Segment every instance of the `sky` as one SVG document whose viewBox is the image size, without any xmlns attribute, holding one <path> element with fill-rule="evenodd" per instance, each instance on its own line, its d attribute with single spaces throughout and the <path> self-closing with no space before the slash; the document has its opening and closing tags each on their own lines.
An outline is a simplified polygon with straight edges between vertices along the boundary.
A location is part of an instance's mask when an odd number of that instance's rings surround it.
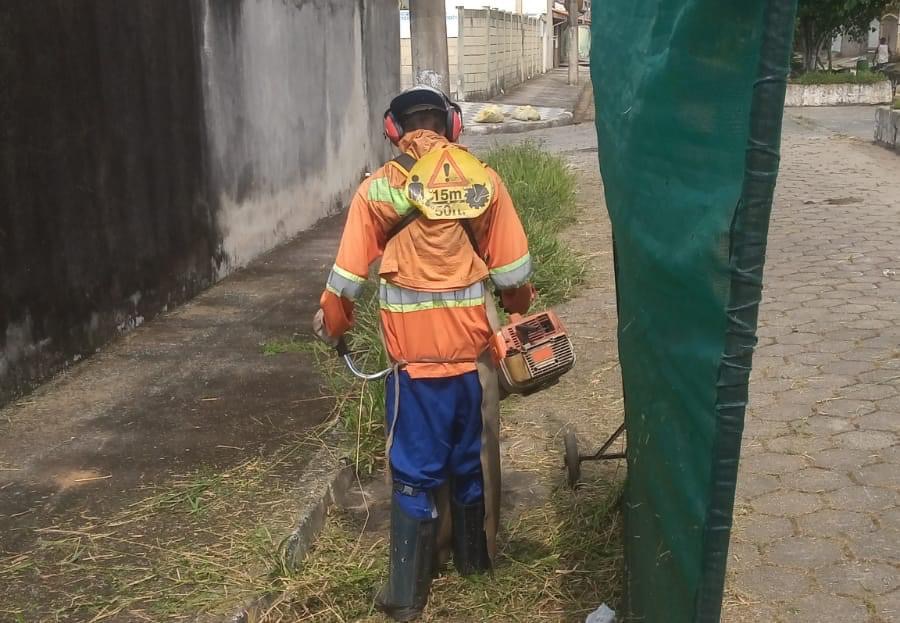
<svg viewBox="0 0 900 623">
<path fill-rule="evenodd" d="M 446 0 L 446 8 L 448 13 L 455 10 L 456 6 L 464 6 L 465 8 L 474 9 L 482 8 L 486 6 L 511 12 L 515 10 L 516 4 L 516 0 Z M 527 14 L 542 14 L 546 12 L 546 0 L 523 0 L 523 11 Z"/>
</svg>

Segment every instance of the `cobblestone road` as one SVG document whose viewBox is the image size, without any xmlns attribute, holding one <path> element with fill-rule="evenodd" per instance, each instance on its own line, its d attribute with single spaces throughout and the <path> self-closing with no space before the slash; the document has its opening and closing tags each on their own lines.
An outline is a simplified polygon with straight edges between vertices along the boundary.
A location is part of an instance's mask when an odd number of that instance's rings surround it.
<svg viewBox="0 0 900 623">
<path fill-rule="evenodd" d="M 783 159 L 770 234 L 765 290 L 739 481 L 724 623 L 900 623 L 900 445 L 900 157 L 857 138 L 839 135 L 788 115 L 785 121 Z M 588 151 L 583 125 L 530 133 L 552 150 L 567 153 Z M 477 146 L 494 140 L 468 140 Z"/>
<path fill-rule="evenodd" d="M 764 299 L 739 481 L 725 622 L 900 623 L 900 445 L 900 185 L 900 158 L 884 149 L 786 118 L 781 171 L 770 235 Z"/>
</svg>

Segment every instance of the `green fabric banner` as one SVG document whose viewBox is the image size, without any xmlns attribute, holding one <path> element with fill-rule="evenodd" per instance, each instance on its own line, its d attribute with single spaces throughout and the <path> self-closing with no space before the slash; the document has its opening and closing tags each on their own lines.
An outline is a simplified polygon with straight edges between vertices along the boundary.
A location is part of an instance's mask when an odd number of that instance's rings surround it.
<svg viewBox="0 0 900 623">
<path fill-rule="evenodd" d="M 658 623 L 716 622 L 720 615 L 740 447 L 773 191 L 778 169 L 782 112 L 797 0 L 604 0 L 593 5 L 591 61 L 601 168 L 614 237 L 619 308 L 619 346 L 624 386 L 628 449 L 625 550 L 626 572 L 625 620 Z"/>
</svg>

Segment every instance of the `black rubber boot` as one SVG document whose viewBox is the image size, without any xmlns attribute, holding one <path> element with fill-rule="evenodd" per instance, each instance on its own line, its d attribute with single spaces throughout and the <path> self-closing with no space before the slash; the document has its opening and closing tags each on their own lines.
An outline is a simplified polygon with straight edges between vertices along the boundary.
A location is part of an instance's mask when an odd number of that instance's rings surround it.
<svg viewBox="0 0 900 623">
<path fill-rule="evenodd" d="M 426 606 L 432 581 L 435 552 L 436 520 L 419 520 L 409 517 L 394 500 L 392 504 L 391 523 L 391 545 L 389 579 L 386 585 L 382 587 L 375 599 L 376 608 L 396 621 L 414 621 L 419 617 Z"/>
<path fill-rule="evenodd" d="M 452 500 L 453 553 L 454 564 L 460 574 L 464 576 L 485 572 L 491 569 L 491 562 L 488 554 L 486 538 L 484 527 L 484 505 L 483 501 L 468 505 L 464 505 Z"/>
</svg>

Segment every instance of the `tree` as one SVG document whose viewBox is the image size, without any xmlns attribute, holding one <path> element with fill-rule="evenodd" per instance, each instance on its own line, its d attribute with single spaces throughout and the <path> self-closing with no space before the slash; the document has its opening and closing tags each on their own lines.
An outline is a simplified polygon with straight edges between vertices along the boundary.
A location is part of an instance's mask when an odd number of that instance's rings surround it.
<svg viewBox="0 0 900 623">
<path fill-rule="evenodd" d="M 894 0 L 799 0 L 797 24 L 797 40 L 803 52 L 805 71 L 814 71 L 817 65 L 820 51 L 825 43 L 830 41 L 839 34 L 846 34 L 865 40 L 871 20 L 881 17 L 886 7 L 894 4 Z"/>
</svg>

